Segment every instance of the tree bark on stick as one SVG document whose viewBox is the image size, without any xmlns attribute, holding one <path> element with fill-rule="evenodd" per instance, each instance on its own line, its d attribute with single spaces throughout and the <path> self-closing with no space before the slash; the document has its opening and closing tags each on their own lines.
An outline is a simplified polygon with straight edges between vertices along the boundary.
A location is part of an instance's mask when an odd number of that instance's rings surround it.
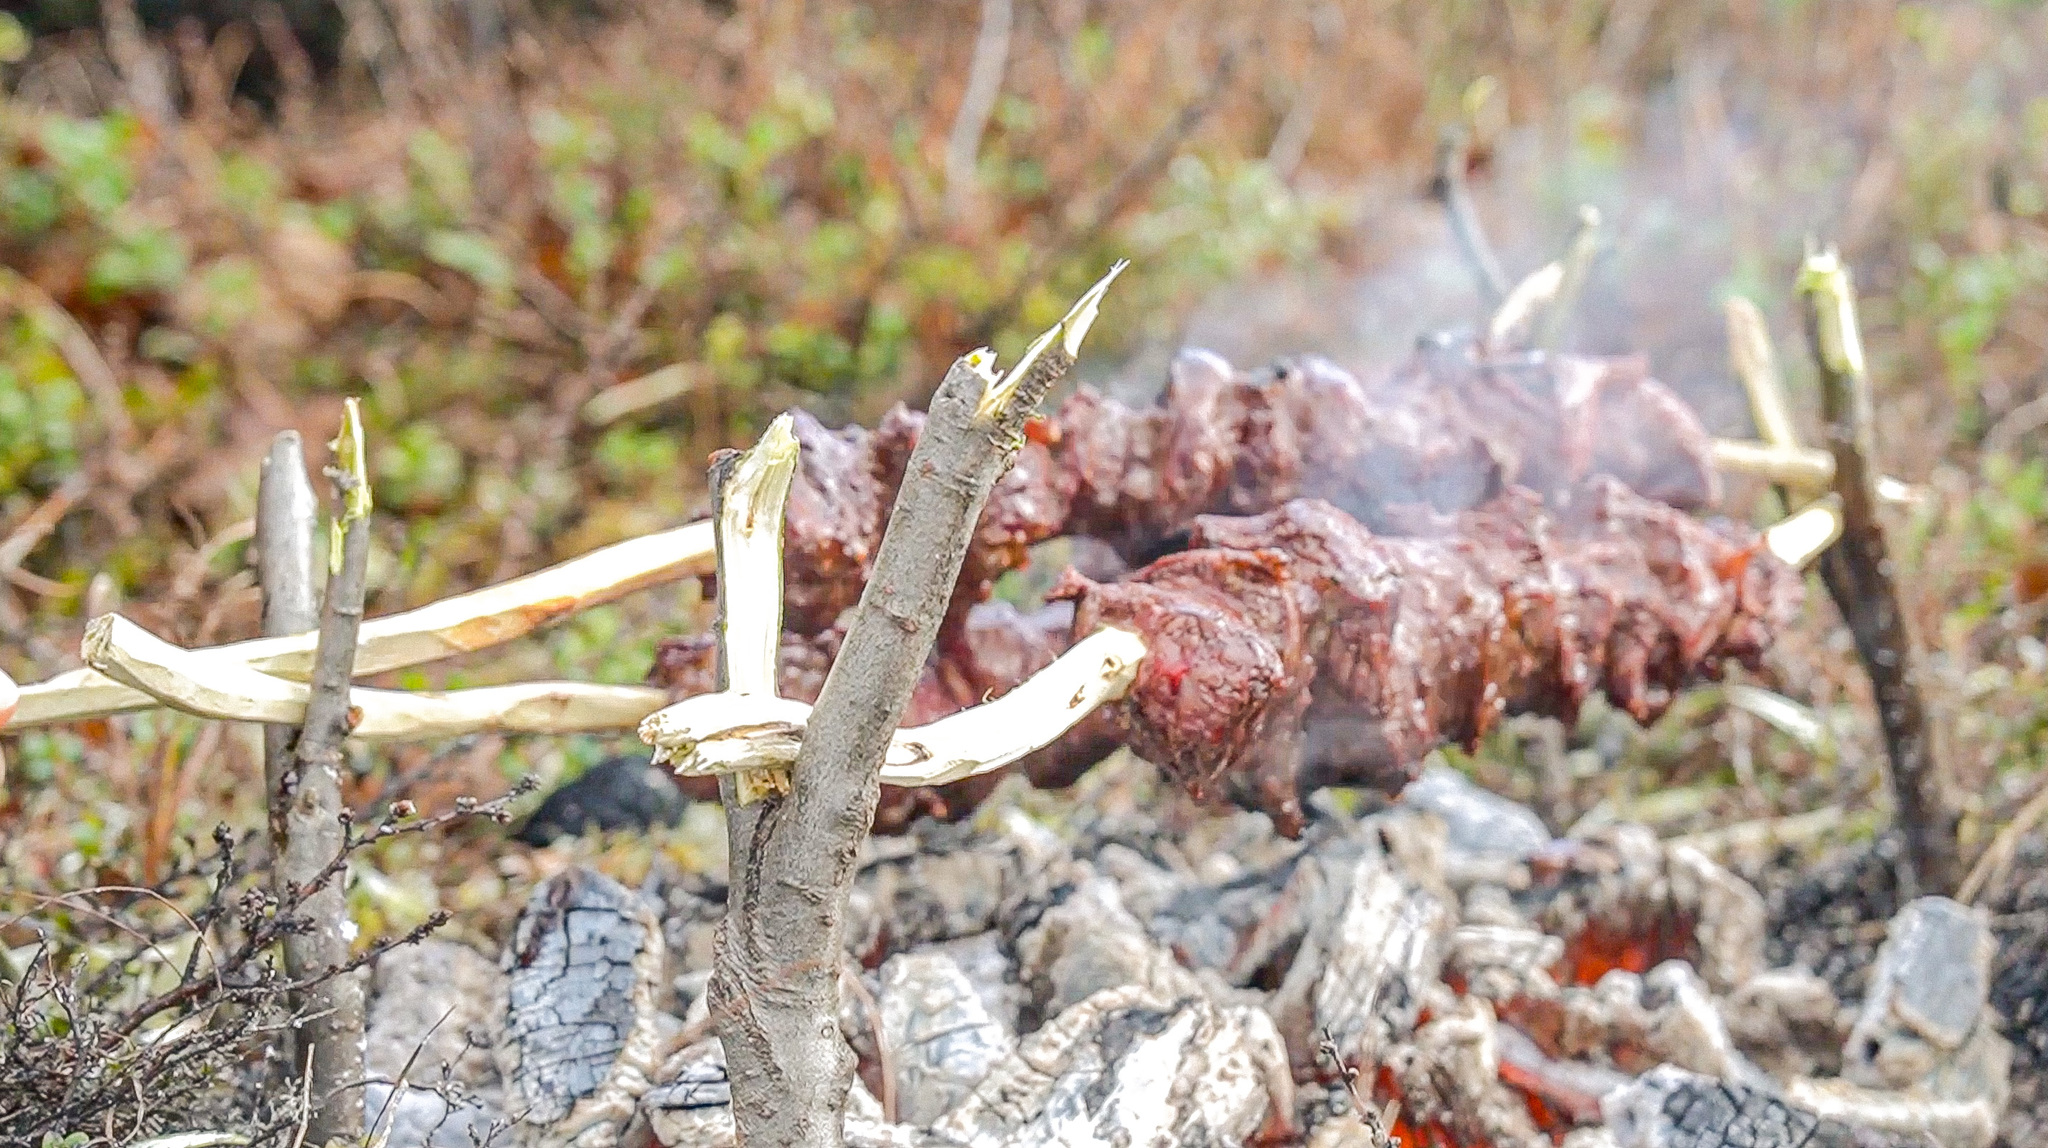
<svg viewBox="0 0 2048 1148">
<path fill-rule="evenodd" d="M 307 474 L 300 434 L 290 430 L 278 433 L 261 465 L 254 541 L 262 599 L 262 632 L 266 637 L 310 630 L 317 624 L 319 609 L 314 580 L 312 534 L 318 523 L 318 500 Z M 265 802 L 274 857 L 281 860 L 287 850 L 287 777 L 292 774 L 297 728 L 289 725 L 264 726 Z M 296 1067 L 301 1063 L 297 1043 L 287 1031 L 282 1049 L 286 1063 Z M 273 866 L 272 885 L 280 894 L 289 883 L 281 863 Z"/>
<path fill-rule="evenodd" d="M 1884 531 L 1879 518 L 1873 408 L 1848 270 L 1833 250 L 1809 256 L 1799 278 L 1808 340 L 1820 375 L 1827 445 L 1835 460 L 1833 488 L 1841 503 L 1842 536 L 1819 560 L 1823 582 L 1851 630 L 1859 657 L 1870 678 L 1891 768 L 1891 782 L 1918 892 L 1952 896 L 1964 875 L 1957 833 L 1959 816 L 1918 679 L 1916 654 L 1893 576 Z"/>
<path fill-rule="evenodd" d="M 279 860 L 281 877 L 296 884 L 315 879 L 344 848 L 346 832 L 341 791 L 343 744 L 350 728 L 349 691 L 365 598 L 370 499 L 359 411 L 351 398 L 335 448 L 336 465 L 329 470 L 340 498 L 330 542 L 330 572 L 323 604 L 305 722 L 297 737 L 290 774 L 285 781 L 286 847 Z M 308 1141 L 319 1145 L 337 1137 L 353 1140 L 362 1134 L 362 1104 L 354 1093 L 341 1090 L 363 1077 L 364 990 L 359 975 L 326 976 L 307 992 L 303 1008 L 309 1019 L 298 1029 L 303 1043 L 299 1063 L 308 1075 L 307 1091 L 313 1099 Z M 285 940 L 286 967 L 293 979 L 317 978 L 349 961 L 351 936 L 342 877 L 306 897 L 301 910 L 310 926 Z"/>
<path fill-rule="evenodd" d="M 318 499 L 305 470 L 303 447 L 297 431 L 283 431 L 275 437 L 260 472 L 255 542 L 262 599 L 262 631 L 265 636 L 282 636 L 314 629 L 318 622 L 319 608 L 314 577 L 312 535 L 318 523 Z M 280 799 L 297 732 L 293 726 L 271 725 L 264 729 L 266 791 L 273 845 L 281 856 L 285 837 L 284 802 Z"/>
<path fill-rule="evenodd" d="M 732 776 L 721 781 L 728 818 L 731 883 L 709 994 L 728 1064 L 739 1139 L 744 1146 L 840 1146 L 854 1060 L 837 1027 L 843 909 L 879 796 L 879 769 L 949 601 L 973 529 L 993 486 L 1023 443 L 1024 426 L 1047 391 L 1070 367 L 1114 270 L 998 381 L 980 351 L 955 362 L 933 397 L 924 429 L 908 465 L 871 575 L 806 728 L 788 796 L 740 805 Z"/>
</svg>

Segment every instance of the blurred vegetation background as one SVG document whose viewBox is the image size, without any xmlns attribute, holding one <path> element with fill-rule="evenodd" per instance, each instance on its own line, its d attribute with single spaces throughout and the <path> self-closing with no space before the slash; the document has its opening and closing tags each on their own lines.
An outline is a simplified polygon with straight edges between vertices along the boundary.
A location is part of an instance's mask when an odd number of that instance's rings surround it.
<svg viewBox="0 0 2048 1148">
<path fill-rule="evenodd" d="M 1242 359 L 1318 350 L 1356 367 L 1392 361 L 1424 330 L 1483 317 L 1428 187 L 1438 131 L 1461 123 L 1476 141 L 1469 179 L 1513 275 L 1562 251 L 1583 202 L 1603 209 L 1611 242 L 1572 341 L 1583 351 L 1640 351 L 1725 433 L 1749 433 L 1721 334 L 1721 299 L 1739 291 L 1765 307 L 1806 418 L 1815 405 L 1791 303 L 1792 274 L 1809 236 L 1841 244 L 1863 291 L 1886 467 L 1924 492 L 1903 516 L 1908 588 L 1980 842 L 2037 784 L 2048 698 L 2048 14 L 2037 1 L 1348 0 L 1265 6 L 1209 0 L 808 0 L 352 0 L 254 4 L 13 0 L 0 38 L 0 667 L 25 682 L 71 667 L 85 618 L 112 608 L 187 646 L 253 635 L 258 597 L 246 561 L 259 455 L 277 429 L 299 428 L 321 465 L 345 395 L 364 395 L 378 503 L 371 612 L 398 610 L 691 518 L 706 457 L 793 404 L 848 422 L 921 400 L 952 356 L 983 342 L 1010 356 L 1114 258 L 1130 258 L 1082 374 L 1142 396 L 1174 347 L 1193 340 Z M 0 866 L 20 888 L 149 883 L 216 821 L 261 825 L 252 742 L 184 718 L 155 715 L 7 738 Z M 1643 770 L 1587 770 L 1578 804 L 1681 828 L 1831 805 L 1867 813 L 1884 803 L 1865 687 L 1823 595 L 1807 632 L 1787 641 L 1773 685 L 1821 717 L 1824 753 L 1749 721 L 1712 691 L 1628 746 Z M 592 612 L 519 646 L 392 679 L 404 686 L 479 684 L 541 675 L 637 682 L 659 637 L 703 624 L 689 585 Z M 525 771 L 566 777 L 624 742 L 486 739 L 364 756 L 358 801 L 492 796 Z M 367 936 L 447 908 L 499 906 L 536 861 L 524 855 L 453 860 L 464 842 L 406 841 L 407 855 L 356 884 Z M 1526 792 L 1509 745 L 1472 767 Z M 671 851 L 717 850 L 721 837 L 687 828 Z"/>
</svg>

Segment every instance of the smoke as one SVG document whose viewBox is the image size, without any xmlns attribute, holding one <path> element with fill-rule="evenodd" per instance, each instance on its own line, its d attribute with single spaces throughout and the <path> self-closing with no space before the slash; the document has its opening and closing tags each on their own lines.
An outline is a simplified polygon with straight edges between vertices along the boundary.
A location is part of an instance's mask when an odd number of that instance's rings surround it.
<svg viewBox="0 0 2048 1148">
<path fill-rule="evenodd" d="M 1647 355 L 1652 374 L 1685 398 L 1713 433 L 1747 438 L 1753 433 L 1746 402 L 1729 369 L 1722 302 L 1731 291 L 1747 295 L 1765 309 L 1782 350 L 1797 347 L 1789 287 L 1807 237 L 1830 238 L 1840 226 L 1858 156 L 1824 108 L 1796 126 L 1764 130 L 1730 110 L 1718 71 L 1698 63 L 1635 104 L 1597 88 L 1580 93 L 1549 123 L 1523 127 L 1502 138 L 1471 182 L 1481 218 L 1512 280 L 1562 256 L 1577 229 L 1579 206 L 1590 203 L 1603 215 L 1602 248 L 1562 349 L 1591 355 Z M 1179 342 L 1214 349 L 1236 363 L 1257 363 L 1283 354 L 1320 353 L 1361 374 L 1400 363 L 1426 333 L 1483 327 L 1489 315 L 1440 206 L 1426 197 L 1424 173 L 1412 173 L 1360 214 L 1370 266 L 1350 272 L 1324 267 L 1291 270 L 1221 290 L 1186 323 Z M 1148 369 L 1154 353 L 1121 374 L 1141 394 L 1165 375 Z"/>
</svg>

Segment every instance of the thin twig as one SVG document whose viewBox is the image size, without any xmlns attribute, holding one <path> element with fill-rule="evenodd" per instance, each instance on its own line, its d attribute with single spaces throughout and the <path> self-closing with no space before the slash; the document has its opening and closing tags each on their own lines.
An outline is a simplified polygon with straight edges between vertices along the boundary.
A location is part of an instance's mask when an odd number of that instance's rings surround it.
<svg viewBox="0 0 2048 1148">
<path fill-rule="evenodd" d="M 305 723 L 296 741 L 293 776 L 286 779 L 281 796 L 286 802 L 286 847 L 279 859 L 279 879 L 294 884 L 314 880 L 303 907 L 311 927 L 285 938 L 286 968 L 294 979 L 347 964 L 351 952 L 346 900 L 337 875 L 323 877 L 321 865 L 346 843 L 346 816 L 342 802 L 343 743 L 351 724 L 349 696 L 365 596 L 371 501 L 357 400 L 347 399 L 342 431 L 333 446 L 337 466 L 330 469 L 338 497 L 330 548 L 330 575 L 325 592 Z M 305 1007 L 321 1016 L 302 1027 L 311 1092 L 317 1108 L 308 1133 L 317 1144 L 361 1135 L 362 1105 L 331 1102 L 341 1086 L 362 1076 L 363 990 L 359 977 L 343 975 L 325 978 L 306 995 Z"/>
<path fill-rule="evenodd" d="M 2020 841 L 2048 816 L 2048 778 L 2043 778 L 2033 795 L 2006 826 L 2001 829 L 1977 860 L 1956 893 L 1956 899 L 1966 904 L 1974 904 L 1991 885 L 2002 879 L 2016 856 Z"/>
<path fill-rule="evenodd" d="M 1959 817 L 1918 680 L 1915 649 L 1894 579 L 1883 526 L 1879 519 L 1873 407 L 1849 274 L 1834 250 L 1809 255 L 1799 278 L 1809 342 L 1820 375 L 1829 449 L 1835 457 L 1834 491 L 1840 498 L 1843 529 L 1840 541 L 1819 559 L 1823 581 L 1851 630 L 1859 656 L 1871 680 L 1891 768 L 1891 781 L 1913 873 L 1921 893 L 1951 894 L 1963 878 L 1958 832 Z"/>
<path fill-rule="evenodd" d="M 944 211 L 949 219 L 959 217 L 976 185 L 976 168 L 981 142 L 998 99 L 1009 55 L 1013 14 L 1013 0 L 982 0 L 980 23 L 962 101 L 949 132 L 945 155 Z"/>
<path fill-rule="evenodd" d="M 1510 284 L 1478 218 L 1465 177 L 1469 154 L 1469 143 L 1466 131 L 1460 124 L 1446 127 L 1439 140 L 1432 193 L 1444 204 L 1451 229 L 1487 307 L 1496 310 L 1508 295 Z"/>
<path fill-rule="evenodd" d="M 843 982 L 848 985 L 867 1017 L 874 1040 L 880 1087 L 877 1098 L 881 1106 L 885 1122 L 897 1123 L 899 1109 L 894 1052 L 884 1027 L 882 1011 L 876 998 L 861 978 L 859 966 L 848 957 L 848 966 L 842 974 Z"/>
</svg>

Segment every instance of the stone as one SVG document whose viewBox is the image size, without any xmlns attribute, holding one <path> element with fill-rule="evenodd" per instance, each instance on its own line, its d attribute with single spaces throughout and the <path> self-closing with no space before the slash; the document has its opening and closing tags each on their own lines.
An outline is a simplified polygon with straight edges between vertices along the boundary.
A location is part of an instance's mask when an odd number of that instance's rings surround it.
<svg viewBox="0 0 2048 1148">
<path fill-rule="evenodd" d="M 1844 1077 L 1867 1087 L 1905 1088 L 1925 1080 L 1951 1055 L 1960 1050 L 1983 1019 L 1990 986 L 1990 965 L 1997 949 L 1986 913 L 1943 897 L 1922 897 L 1906 905 L 1890 922 L 1861 1008 L 1844 1049 Z"/>
<path fill-rule="evenodd" d="M 365 1071 L 373 1078 L 430 1085 L 442 1081 L 444 1065 L 450 1079 L 471 1087 L 496 1083 L 497 1073 L 492 1058 L 504 1017 L 506 977 L 487 956 L 461 943 L 429 938 L 386 951 L 375 963 L 365 1029 Z"/>
<path fill-rule="evenodd" d="M 950 954 L 924 948 L 892 957 L 880 969 L 879 1005 L 883 1040 L 895 1080 L 897 1116 L 914 1125 L 929 1125 L 971 1093 L 975 1085 L 1014 1048 L 1014 1041 L 1008 1029 L 993 1015 L 964 970 Z"/>
</svg>

